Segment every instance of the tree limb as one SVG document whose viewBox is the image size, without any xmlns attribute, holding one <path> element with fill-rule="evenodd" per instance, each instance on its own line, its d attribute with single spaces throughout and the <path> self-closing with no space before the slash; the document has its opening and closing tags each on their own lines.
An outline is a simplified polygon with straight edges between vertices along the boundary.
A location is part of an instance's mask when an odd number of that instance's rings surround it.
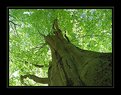
<svg viewBox="0 0 121 95">
<path fill-rule="evenodd" d="M 31 75 L 30 74 L 22 76 L 21 74 L 20 78 L 21 77 L 22 84 L 23 83 L 23 79 L 27 78 L 28 76 L 28 78 L 33 80 L 38 83 L 47 84 L 48 84 L 48 78 L 41 78 L 34 75 Z"/>
<path fill-rule="evenodd" d="M 29 64 L 27 63 L 34 65 L 35 67 L 39 68 L 46 67 L 44 65 L 38 64 L 29 63 L 30 62 L 25 61 L 25 64 Z"/>
</svg>

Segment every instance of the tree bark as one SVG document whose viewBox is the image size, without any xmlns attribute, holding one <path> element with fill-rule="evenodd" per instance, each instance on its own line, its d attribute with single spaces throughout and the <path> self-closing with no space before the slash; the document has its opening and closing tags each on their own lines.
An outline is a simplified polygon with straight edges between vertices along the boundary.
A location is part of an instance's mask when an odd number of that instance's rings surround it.
<svg viewBox="0 0 121 95">
<path fill-rule="evenodd" d="M 110 53 L 102 53 L 90 51 L 84 50 L 78 48 L 72 44 L 67 40 L 64 38 L 61 31 L 57 31 L 56 30 L 55 35 L 51 35 L 45 36 L 45 40 L 51 48 L 52 60 L 49 64 L 48 74 L 48 78 L 49 86 L 112 86 L 112 54 Z"/>
</svg>

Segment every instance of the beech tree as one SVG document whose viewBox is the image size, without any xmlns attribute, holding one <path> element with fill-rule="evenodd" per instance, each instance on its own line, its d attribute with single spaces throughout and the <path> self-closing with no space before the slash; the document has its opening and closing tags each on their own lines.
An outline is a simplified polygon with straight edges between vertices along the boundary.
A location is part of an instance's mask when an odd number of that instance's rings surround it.
<svg viewBox="0 0 121 95">
<path fill-rule="evenodd" d="M 9 72 L 9 85 L 13 86 L 16 85 L 24 86 L 27 85 L 39 86 L 43 86 L 43 84 L 47 84 L 49 86 L 113 86 L 112 74 L 113 74 L 112 70 L 113 66 L 112 61 L 112 41 L 111 43 L 112 37 L 112 9 L 9 9 L 9 44 L 10 48 L 9 59 L 10 59 L 9 64 L 10 67 Z M 18 83 L 17 85 L 16 80 Z"/>
</svg>

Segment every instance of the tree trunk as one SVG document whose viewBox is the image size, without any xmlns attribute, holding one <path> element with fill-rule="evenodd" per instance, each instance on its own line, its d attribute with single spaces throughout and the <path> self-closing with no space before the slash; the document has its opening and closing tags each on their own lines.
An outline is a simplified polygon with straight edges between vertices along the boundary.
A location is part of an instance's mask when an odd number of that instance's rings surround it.
<svg viewBox="0 0 121 95">
<path fill-rule="evenodd" d="M 49 64 L 48 76 L 49 86 L 112 86 L 112 54 L 110 53 L 102 53 L 90 51 L 84 50 L 78 48 L 72 44 L 66 39 L 63 36 L 61 31 L 57 31 L 56 30 L 55 35 L 51 35 L 45 36 L 45 39 L 48 44 L 50 47 L 51 48 L 52 60 Z"/>
</svg>

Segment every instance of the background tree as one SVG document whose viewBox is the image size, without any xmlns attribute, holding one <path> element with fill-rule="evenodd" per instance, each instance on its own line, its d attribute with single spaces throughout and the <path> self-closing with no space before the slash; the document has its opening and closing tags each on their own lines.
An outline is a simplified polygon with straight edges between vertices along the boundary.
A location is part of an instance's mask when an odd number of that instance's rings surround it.
<svg viewBox="0 0 121 95">
<path fill-rule="evenodd" d="M 112 52 L 112 41 L 111 43 L 112 37 L 112 10 L 110 9 L 9 9 L 9 52 L 10 50 L 9 57 L 9 65 L 10 69 L 9 74 L 9 85 L 32 85 L 36 86 L 41 85 L 45 85 L 43 84 L 39 84 L 29 79 L 31 79 L 30 75 L 35 75 L 42 78 L 47 78 L 48 76 L 48 66 L 50 62 L 51 64 L 51 50 L 49 46 L 46 44 L 47 40 L 44 36 L 48 37 L 48 35 L 57 35 L 58 32 L 56 33 L 53 32 L 52 24 L 55 19 L 58 18 L 59 28 L 62 32 L 62 33 L 66 40 L 68 36 L 69 41 L 77 47 L 82 49 L 101 52 Z M 24 83 L 21 82 L 21 79 L 24 79 L 25 77 Z M 43 67 L 41 68 L 35 68 L 37 67 Z M 24 76 L 27 75 L 29 76 Z M 36 78 L 38 77 L 33 77 Z"/>
</svg>

